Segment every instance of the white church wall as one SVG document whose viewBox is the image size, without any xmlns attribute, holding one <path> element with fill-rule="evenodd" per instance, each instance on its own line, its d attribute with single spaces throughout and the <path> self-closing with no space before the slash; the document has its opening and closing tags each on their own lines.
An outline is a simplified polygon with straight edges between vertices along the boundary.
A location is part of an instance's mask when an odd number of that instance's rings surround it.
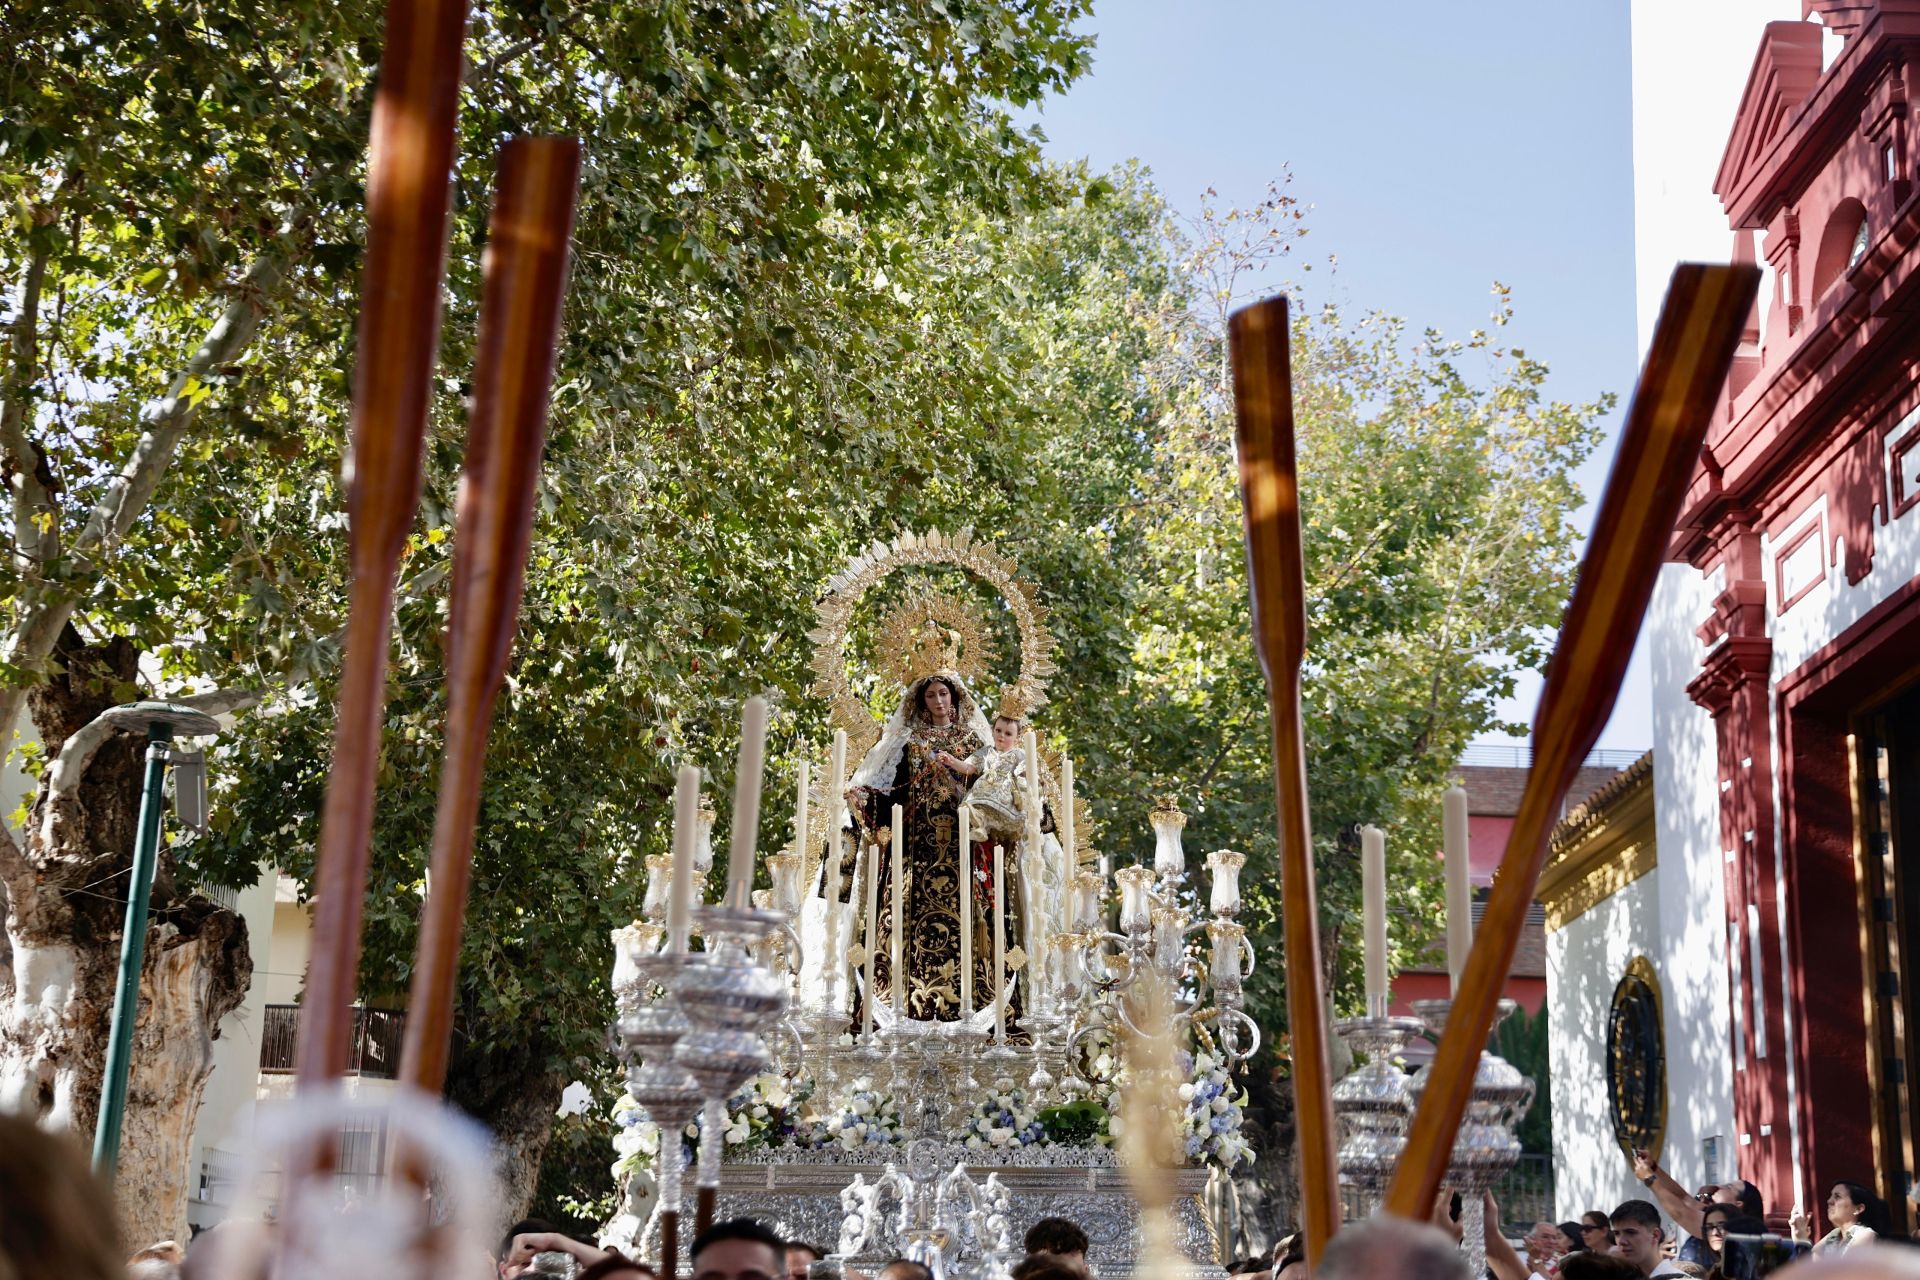
<svg viewBox="0 0 1920 1280">
<path fill-rule="evenodd" d="M 1614 986 L 1635 956 L 1653 957 L 1658 943 L 1659 901 L 1655 874 L 1649 873 L 1546 936 L 1547 981 L 1551 1011 L 1550 1070 L 1552 1080 L 1556 1218 L 1565 1221 L 1593 1208 L 1608 1211 L 1641 1189 L 1614 1138 L 1606 1081 L 1607 1020 Z"/>
<path fill-rule="evenodd" d="M 1668 1125 L 1663 1163 L 1690 1186 L 1704 1177 L 1710 1161 L 1729 1176 L 1733 1072 L 1725 930 L 1725 860 L 1720 846 L 1717 741 L 1712 718 L 1686 691 L 1700 667 L 1705 649 L 1694 632 L 1725 581 L 1722 572 L 1704 575 L 1687 565 L 1669 565 L 1662 573 L 1649 615 L 1655 743 L 1655 819 L 1659 861 L 1655 874 L 1660 914 L 1659 940 L 1651 958 L 1661 982 L 1666 1026 L 1668 1093 Z"/>
</svg>

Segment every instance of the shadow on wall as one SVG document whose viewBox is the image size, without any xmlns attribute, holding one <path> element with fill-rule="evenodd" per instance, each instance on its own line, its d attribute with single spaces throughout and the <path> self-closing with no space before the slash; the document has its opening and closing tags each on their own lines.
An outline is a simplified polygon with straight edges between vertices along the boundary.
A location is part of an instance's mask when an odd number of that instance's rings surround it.
<svg viewBox="0 0 1920 1280">
<path fill-rule="evenodd" d="M 1648 622 L 1655 726 L 1656 833 L 1659 858 L 1657 953 L 1650 957 L 1661 982 L 1668 1068 L 1668 1119 L 1662 1163 L 1690 1187 L 1707 1179 L 1705 1142 L 1719 1139 L 1718 1178 L 1733 1176 L 1731 1030 L 1726 951 L 1725 868 L 1720 827 L 1718 743 L 1713 719 L 1687 694 L 1687 685 L 1699 674 L 1705 650 L 1694 631 L 1723 585 L 1722 570 L 1706 578 L 1688 565 L 1665 568 Z"/>
</svg>

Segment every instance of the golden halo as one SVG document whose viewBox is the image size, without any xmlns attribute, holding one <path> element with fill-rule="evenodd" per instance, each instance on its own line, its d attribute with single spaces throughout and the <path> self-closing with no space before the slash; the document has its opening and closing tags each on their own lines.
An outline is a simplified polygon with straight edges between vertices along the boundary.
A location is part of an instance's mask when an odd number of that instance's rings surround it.
<svg viewBox="0 0 1920 1280">
<path fill-rule="evenodd" d="M 913 591 L 880 625 L 875 644 L 877 663 L 883 676 L 905 688 L 921 677 L 942 672 L 955 672 L 972 688 L 989 673 L 992 654 L 991 640 L 976 613 L 965 602 L 949 594 L 920 588 Z"/>
<path fill-rule="evenodd" d="M 1019 576 L 1018 565 L 987 542 L 974 542 L 971 528 L 956 532 L 902 533 L 890 543 L 876 541 L 832 577 L 816 607 L 817 626 L 808 636 L 814 643 L 815 692 L 831 701 L 834 726 L 847 730 L 850 750 L 861 754 L 878 739 L 880 724 L 852 690 L 846 675 L 845 645 L 853 611 L 866 590 L 897 569 L 940 564 L 961 568 L 997 590 L 1012 612 L 1020 640 L 1020 672 L 1011 689 L 1028 715 L 1046 702 L 1046 679 L 1056 671 L 1051 658 L 1054 640 L 1044 623 L 1049 611 L 1038 602 L 1039 587 Z M 986 657 L 983 640 L 978 652 L 983 664 Z"/>
</svg>

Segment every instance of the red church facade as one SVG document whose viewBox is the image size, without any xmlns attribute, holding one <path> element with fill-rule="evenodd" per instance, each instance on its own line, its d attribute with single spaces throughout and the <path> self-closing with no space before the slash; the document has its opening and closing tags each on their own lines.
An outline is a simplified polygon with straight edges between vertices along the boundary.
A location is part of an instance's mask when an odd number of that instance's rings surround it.
<svg viewBox="0 0 1920 1280">
<path fill-rule="evenodd" d="M 1672 544 L 1672 558 L 1700 574 L 1692 615 L 1694 667 L 1667 673 L 1711 719 L 1710 768 L 1717 794 L 1663 829 L 1660 857 L 1709 858 L 1721 869 L 1734 1161 L 1781 1217 L 1793 1204 L 1816 1207 L 1840 1178 L 1874 1183 L 1902 1217 L 1913 1171 L 1920 970 L 1920 221 L 1909 104 L 1920 100 L 1920 0 L 1805 0 L 1806 11 L 1845 42 L 1823 69 L 1821 24 L 1789 21 L 1767 24 L 1714 187 L 1734 230 L 1736 256 L 1763 261 L 1771 276 L 1732 372 Z M 1681 784 L 1670 761 L 1664 793 Z"/>
</svg>

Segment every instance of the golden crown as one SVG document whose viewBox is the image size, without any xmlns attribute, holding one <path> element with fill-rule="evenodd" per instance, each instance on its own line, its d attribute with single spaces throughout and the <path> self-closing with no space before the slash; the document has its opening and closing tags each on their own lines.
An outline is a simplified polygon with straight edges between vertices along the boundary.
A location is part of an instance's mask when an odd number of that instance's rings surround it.
<svg viewBox="0 0 1920 1280">
<path fill-rule="evenodd" d="M 885 675 L 903 687 L 932 674 L 954 674 L 971 683 L 985 675 L 989 669 L 991 644 L 984 626 L 967 603 L 942 592 L 919 590 L 909 595 L 881 624 L 875 642 L 877 663 Z"/>
</svg>

